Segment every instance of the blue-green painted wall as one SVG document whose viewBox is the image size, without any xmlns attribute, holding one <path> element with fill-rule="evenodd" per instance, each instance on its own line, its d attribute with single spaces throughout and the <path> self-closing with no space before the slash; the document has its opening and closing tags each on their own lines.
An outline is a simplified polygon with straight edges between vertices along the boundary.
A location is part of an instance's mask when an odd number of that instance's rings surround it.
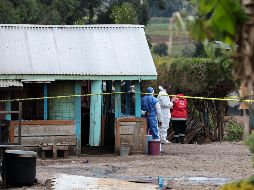
<svg viewBox="0 0 254 190">
<path fill-rule="evenodd" d="M 75 118 L 75 110 L 74 99 L 73 97 L 71 98 L 48 99 L 48 119 L 51 120 L 74 120 Z M 48 95 L 51 96 L 74 95 L 75 91 L 75 82 L 73 81 L 56 81 L 48 85 Z"/>
<path fill-rule="evenodd" d="M 11 111 L 11 102 L 5 102 L 5 111 Z M 11 92 L 7 92 L 6 97 L 6 99 L 10 100 L 11 98 Z M 5 119 L 7 120 L 11 120 L 11 114 L 7 114 L 6 116 L 5 114 Z"/>
</svg>

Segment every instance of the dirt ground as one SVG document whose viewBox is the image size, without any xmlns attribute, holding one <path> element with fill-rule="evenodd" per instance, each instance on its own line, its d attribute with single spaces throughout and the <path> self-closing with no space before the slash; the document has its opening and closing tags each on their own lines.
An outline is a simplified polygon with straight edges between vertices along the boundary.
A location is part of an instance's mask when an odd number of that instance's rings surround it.
<svg viewBox="0 0 254 190">
<path fill-rule="evenodd" d="M 247 147 L 241 143 L 214 143 L 202 145 L 192 144 L 185 145 L 174 144 L 164 145 L 165 154 L 159 156 L 137 155 L 133 155 L 126 157 L 115 156 L 111 155 L 93 156 L 72 157 L 66 160 L 60 159 L 56 161 L 50 160 L 43 161 L 38 159 L 37 168 L 37 176 L 39 184 L 31 187 L 24 187 L 18 189 L 45 189 L 45 181 L 54 177 L 58 174 L 64 174 L 84 176 L 106 178 L 110 178 L 121 179 L 131 181 L 156 182 L 158 176 L 161 176 L 166 179 L 170 179 L 173 184 L 174 189 L 188 189 L 203 190 L 218 189 L 219 186 L 224 183 L 249 177 L 254 173 L 251 162 L 251 155 Z"/>
</svg>

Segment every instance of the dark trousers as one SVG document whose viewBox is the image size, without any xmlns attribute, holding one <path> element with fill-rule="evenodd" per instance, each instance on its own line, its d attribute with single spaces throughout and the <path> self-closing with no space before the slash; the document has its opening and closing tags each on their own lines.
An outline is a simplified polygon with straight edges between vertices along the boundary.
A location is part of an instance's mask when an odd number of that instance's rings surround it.
<svg viewBox="0 0 254 190">
<path fill-rule="evenodd" d="M 186 124 L 186 120 L 171 120 L 173 129 L 174 131 L 174 136 L 176 137 L 183 136 L 184 138 L 186 131 L 186 126 L 187 128 Z"/>
</svg>

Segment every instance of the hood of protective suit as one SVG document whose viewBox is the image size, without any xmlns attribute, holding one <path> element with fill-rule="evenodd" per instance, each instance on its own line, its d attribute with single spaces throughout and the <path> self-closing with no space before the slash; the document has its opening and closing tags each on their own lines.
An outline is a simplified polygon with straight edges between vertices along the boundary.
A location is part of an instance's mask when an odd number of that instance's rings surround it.
<svg viewBox="0 0 254 190">
<path fill-rule="evenodd" d="M 185 95 L 183 94 L 177 94 L 176 97 L 180 99 L 185 99 L 185 97 L 181 97 Z"/>
<path fill-rule="evenodd" d="M 148 93 L 154 93 L 154 89 L 152 87 L 148 87 L 146 91 Z"/>
<path fill-rule="evenodd" d="M 159 86 L 159 90 L 163 92 L 167 92 L 166 91 L 162 86 Z"/>
</svg>

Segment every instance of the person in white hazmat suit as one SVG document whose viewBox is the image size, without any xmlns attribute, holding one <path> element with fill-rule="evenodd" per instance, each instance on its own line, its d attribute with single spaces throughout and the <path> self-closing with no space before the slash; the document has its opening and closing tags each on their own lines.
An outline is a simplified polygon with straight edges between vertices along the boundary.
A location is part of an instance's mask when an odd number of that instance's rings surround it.
<svg viewBox="0 0 254 190">
<path fill-rule="evenodd" d="M 159 90 L 160 90 L 158 97 L 157 96 L 161 109 L 161 114 L 162 124 L 160 128 L 159 126 L 159 134 L 161 141 L 162 144 L 166 144 L 170 143 L 167 139 L 167 131 L 169 127 L 169 124 L 171 116 L 170 110 L 173 105 L 173 103 L 171 102 L 166 90 L 161 86 L 159 86 Z"/>
</svg>

